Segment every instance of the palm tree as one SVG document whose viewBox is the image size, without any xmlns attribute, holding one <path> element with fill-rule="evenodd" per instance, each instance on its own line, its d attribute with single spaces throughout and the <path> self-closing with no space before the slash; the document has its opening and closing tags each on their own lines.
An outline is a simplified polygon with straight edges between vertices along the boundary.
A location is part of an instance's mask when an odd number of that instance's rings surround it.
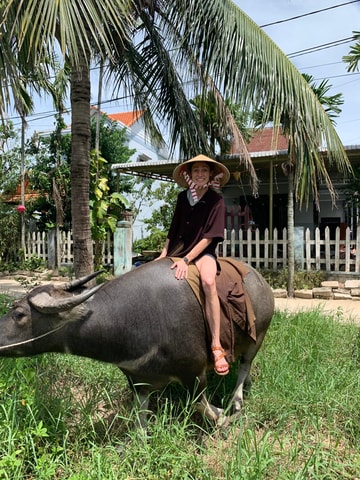
<svg viewBox="0 0 360 480">
<path fill-rule="evenodd" d="M 30 38 L 29 52 L 36 52 L 36 58 L 41 58 L 51 50 L 59 49 L 72 68 L 71 89 L 73 146 L 72 167 L 72 184 L 75 276 L 89 273 L 92 267 L 88 194 L 90 146 L 89 138 L 90 96 L 89 68 L 93 53 L 100 56 L 107 64 L 109 78 L 115 78 L 114 89 L 129 92 L 134 98 L 134 108 L 143 110 L 147 129 L 154 139 L 162 140 L 160 121 L 166 124 L 172 149 L 178 145 L 181 157 L 203 152 L 210 154 L 206 136 L 188 99 L 213 92 L 220 107 L 222 97 L 239 106 L 245 113 L 256 110 L 265 105 L 261 122 L 264 127 L 272 114 L 277 121 L 283 113 L 289 118 L 289 128 L 294 138 L 307 139 L 310 158 L 318 170 L 322 170 L 321 157 L 318 150 L 319 142 L 326 145 L 330 160 L 346 174 L 350 169 L 349 162 L 337 133 L 321 105 L 304 79 L 285 55 L 261 29 L 230 0 L 175 1 L 153 0 L 118 0 L 100 2 L 93 0 L 64 0 L 57 2 L 50 0 L 9 0 L 0 4 L 0 33 L 17 39 L 18 49 L 24 48 L 23 38 Z M 7 44 L 0 54 L 0 73 L 8 63 L 7 72 L 11 73 L 11 57 L 6 55 Z M 226 107 L 218 108 L 219 122 L 231 123 L 232 119 Z M 308 176 L 309 187 L 298 192 L 302 195 L 318 191 L 313 176 Z M 246 151 L 240 152 L 240 158 L 250 169 L 250 175 L 254 176 Z M 0 109 L 4 111 L 7 90 L 0 88 Z M 302 143 L 294 142 L 294 156 L 302 158 Z"/>
<path fill-rule="evenodd" d="M 219 106 L 213 93 L 210 91 L 206 97 L 199 95 L 189 101 L 194 108 L 198 116 L 198 120 L 202 125 L 208 137 L 209 147 L 214 155 L 218 148 L 220 157 L 224 156 L 230 153 L 232 149 L 237 149 L 234 145 L 233 138 L 234 124 L 229 125 L 226 123 L 219 123 Z M 236 105 L 232 105 L 226 98 L 220 108 L 227 108 L 229 113 L 233 117 L 234 122 L 242 137 L 247 143 L 251 140 L 250 131 L 247 127 L 249 120 L 248 115 L 244 115 L 242 111 Z"/>
<path fill-rule="evenodd" d="M 283 163 L 282 168 L 288 179 L 287 228 L 288 236 L 288 272 L 287 289 L 289 297 L 294 297 L 295 253 L 294 230 L 294 198 L 299 202 L 300 206 L 304 197 L 309 198 L 309 193 L 304 196 L 304 189 L 308 188 L 310 184 L 319 182 L 320 178 L 326 178 L 329 191 L 334 199 L 336 195 L 324 161 L 318 166 L 314 165 L 312 161 L 311 154 L 307 146 L 308 142 L 308 137 L 298 138 L 293 136 L 291 129 L 291 120 L 285 115 L 281 115 L 281 121 L 282 133 L 288 137 L 288 161 Z M 309 84 L 317 99 L 323 107 L 331 122 L 335 123 L 335 117 L 341 113 L 340 107 L 343 103 L 342 93 L 336 94 L 331 96 L 327 95 L 331 87 L 327 80 L 323 80 L 317 85 L 313 76 L 307 74 L 303 74 L 304 80 Z M 314 196 L 315 208 L 319 209 L 319 199 L 317 193 L 313 189 Z M 297 150 L 302 150 L 302 159 L 297 156 Z M 320 139 L 319 137 L 319 146 L 321 146 Z"/>
<path fill-rule="evenodd" d="M 127 29 L 132 23 L 130 2 L 120 0 L 104 4 L 104 2 L 63 0 L 59 3 L 48 0 L 33 1 L 11 0 L 7 4 L 3 2 L 0 6 L 1 17 L 0 32 L 5 33 L 10 45 L 14 43 L 19 52 L 28 52 L 42 59 L 54 50 L 60 50 L 64 62 L 69 64 L 71 71 L 72 140 L 71 184 L 72 198 L 72 214 L 74 245 L 74 261 L 75 273 L 77 277 L 90 273 L 93 269 L 92 256 L 93 258 L 90 223 L 89 192 L 90 126 L 90 65 L 92 51 L 100 51 L 109 57 L 113 56 L 115 43 L 111 30 L 116 31 L 117 39 L 127 36 Z M 11 70 L 12 65 L 6 49 L 0 60 L 0 71 Z M 9 98 L 8 89 L 2 88 L 0 105 Z M 15 97 L 16 79 L 15 75 L 13 92 Z M 30 62 L 31 67 L 36 68 L 36 62 Z"/>
<path fill-rule="evenodd" d="M 358 70 L 358 66 L 360 61 L 360 32 L 354 31 L 353 33 L 354 37 L 353 37 L 356 42 L 355 45 L 351 46 L 349 54 L 347 56 L 343 56 L 343 61 L 348 64 L 348 72 L 353 72 L 357 70 Z"/>
<path fill-rule="evenodd" d="M 32 113 L 34 109 L 34 105 L 32 97 L 33 92 L 39 93 L 40 91 L 51 92 L 52 86 L 48 79 L 48 74 L 49 68 L 54 65 L 54 58 L 50 57 L 44 58 L 35 70 L 31 67 L 31 63 L 35 63 L 36 52 L 33 52 L 33 62 L 29 62 L 29 57 L 26 52 L 27 48 L 19 49 L 17 43 L 13 42 L 10 49 L 13 54 L 13 58 L 12 65 L 9 66 L 11 74 L 10 84 L 12 88 L 13 99 L 14 108 L 21 118 L 21 175 L 21 203 L 25 206 L 25 137 L 27 125 L 27 116 Z M 25 218 L 23 214 L 21 217 L 21 250 L 25 253 Z M 29 43 L 29 39 L 25 38 L 23 43 L 27 46 Z M 1 85 L 7 88 L 7 84 L 1 81 Z"/>
</svg>

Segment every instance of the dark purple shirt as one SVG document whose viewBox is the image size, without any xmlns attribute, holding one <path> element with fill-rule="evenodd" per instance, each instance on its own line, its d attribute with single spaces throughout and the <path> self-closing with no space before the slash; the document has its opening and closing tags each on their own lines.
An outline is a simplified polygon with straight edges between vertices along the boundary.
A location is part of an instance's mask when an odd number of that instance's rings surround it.
<svg viewBox="0 0 360 480">
<path fill-rule="evenodd" d="M 211 239 L 212 241 L 200 256 L 207 254 L 211 254 L 216 258 L 215 250 L 218 243 L 224 239 L 225 217 L 225 203 L 223 197 L 212 189 L 208 189 L 201 199 L 195 205 L 191 206 L 187 197 L 187 190 L 182 191 L 178 196 L 174 214 L 168 235 L 169 243 L 167 256 L 185 257 L 199 241 L 203 239 Z"/>
</svg>

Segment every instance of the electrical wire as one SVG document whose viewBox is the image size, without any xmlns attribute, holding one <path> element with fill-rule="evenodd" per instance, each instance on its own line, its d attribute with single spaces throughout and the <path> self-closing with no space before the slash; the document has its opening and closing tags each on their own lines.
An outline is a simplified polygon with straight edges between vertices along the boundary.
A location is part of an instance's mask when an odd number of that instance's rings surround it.
<svg viewBox="0 0 360 480">
<path fill-rule="evenodd" d="M 336 47 L 355 40 L 352 36 L 346 38 L 323 44 L 287 54 L 288 58 L 294 58 L 300 56 L 317 52 L 326 49 Z M 360 3 L 360 0 L 354 0 L 350 1 L 303 14 L 285 19 L 261 25 L 260 28 L 264 28 L 270 26 L 279 24 L 299 19 L 326 11 L 349 5 L 355 3 Z M 52 117 L 56 112 L 56 111 L 43 112 L 40 117 L 36 114 L 28 117 L 27 120 L 28 123 Z M 102 105 L 104 105 L 121 100 L 130 99 L 129 95 L 103 101 L 102 100 Z M 348 76 L 351 74 L 346 74 L 330 77 L 326 77 L 327 79 Z M 8 118 L 11 120 L 20 120 L 21 116 L 13 116 Z M 92 71 L 100 69 L 97 66 L 90 69 Z M 315 68 L 319 66 L 307 67 L 310 68 Z M 354 75 L 359 75 L 356 72 Z M 71 108 L 66 110 L 71 111 Z"/>
<path fill-rule="evenodd" d="M 353 37 L 348 37 L 343 39 L 337 40 L 316 46 L 301 50 L 288 54 L 287 53 L 288 58 L 292 58 L 307 54 L 313 53 L 316 52 L 341 45 L 354 41 L 354 37 L 352 36 Z"/>
<path fill-rule="evenodd" d="M 264 28 L 270 26 L 279 24 L 299 19 L 316 14 L 326 11 L 330 10 L 344 6 L 355 3 L 358 3 L 360 0 L 354 0 L 340 4 L 334 6 L 328 7 L 314 11 L 296 16 L 281 20 L 262 25 L 261 24 L 260 28 Z"/>
</svg>

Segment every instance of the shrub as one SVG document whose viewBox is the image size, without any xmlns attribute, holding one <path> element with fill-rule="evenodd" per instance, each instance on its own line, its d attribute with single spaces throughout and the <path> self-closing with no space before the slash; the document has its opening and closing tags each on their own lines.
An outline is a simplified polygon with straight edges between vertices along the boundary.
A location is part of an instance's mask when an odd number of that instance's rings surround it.
<svg viewBox="0 0 360 480">
<path fill-rule="evenodd" d="M 312 270 L 311 271 L 299 270 L 295 270 L 294 281 L 294 290 L 307 289 L 311 289 L 320 286 L 321 282 L 325 280 L 325 272 Z M 277 271 L 262 271 L 261 273 L 272 288 L 287 288 L 288 273 L 288 269 L 287 268 Z"/>
</svg>

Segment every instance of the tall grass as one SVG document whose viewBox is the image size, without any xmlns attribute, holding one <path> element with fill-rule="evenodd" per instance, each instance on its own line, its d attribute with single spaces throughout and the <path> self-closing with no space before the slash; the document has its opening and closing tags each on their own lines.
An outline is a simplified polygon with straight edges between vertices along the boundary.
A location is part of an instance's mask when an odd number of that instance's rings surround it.
<svg viewBox="0 0 360 480">
<path fill-rule="evenodd" d="M 63 355 L 51 354 L 30 358 L 0 360 L 0 479 L 137 480 L 195 480 L 220 479 L 249 480 L 360 479 L 360 345 L 359 326 L 341 323 L 337 317 L 326 316 L 318 310 L 294 315 L 276 313 L 263 346 L 254 363 L 252 372 L 253 384 L 245 403 L 242 416 L 224 436 L 196 414 L 188 395 L 179 387 L 173 387 L 152 398 L 151 403 L 154 413 L 150 416 L 147 436 L 134 429 L 135 412 L 131 409 L 131 396 L 124 377 L 115 367 L 84 359 Z M 236 375 L 234 369 L 228 377 L 209 376 L 210 395 L 217 403 L 228 397 L 234 385 Z"/>
</svg>

